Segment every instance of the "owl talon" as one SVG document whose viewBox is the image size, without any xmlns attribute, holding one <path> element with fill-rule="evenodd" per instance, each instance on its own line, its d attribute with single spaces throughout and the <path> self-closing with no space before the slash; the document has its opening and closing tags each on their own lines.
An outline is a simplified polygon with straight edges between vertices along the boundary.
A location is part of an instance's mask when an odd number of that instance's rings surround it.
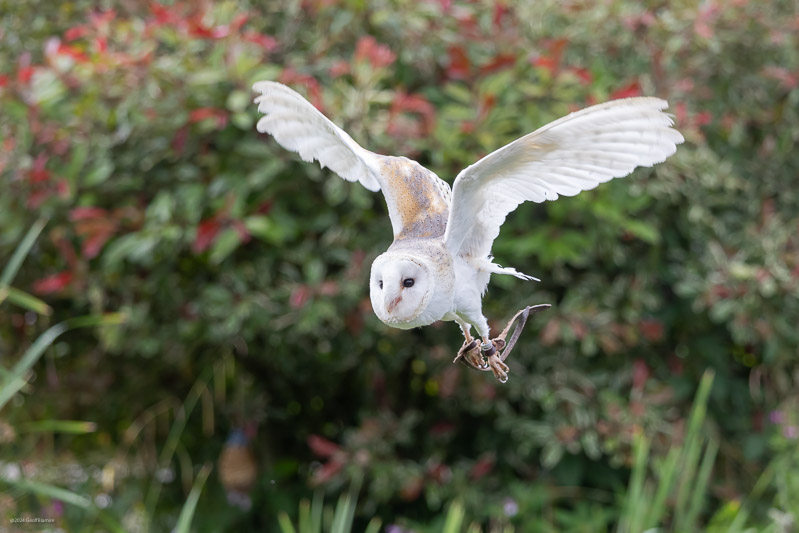
<svg viewBox="0 0 799 533">
<path fill-rule="evenodd" d="M 491 355 L 488 359 L 489 365 L 494 375 L 501 383 L 506 383 L 508 380 L 508 376 L 509 368 L 501 359 L 496 353 Z"/>
</svg>

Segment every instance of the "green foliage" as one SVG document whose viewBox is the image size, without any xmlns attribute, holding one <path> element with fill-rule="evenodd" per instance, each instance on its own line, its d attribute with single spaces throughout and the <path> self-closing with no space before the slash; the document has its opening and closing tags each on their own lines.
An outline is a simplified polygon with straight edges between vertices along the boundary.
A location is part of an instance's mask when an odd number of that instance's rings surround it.
<svg viewBox="0 0 799 533">
<path fill-rule="evenodd" d="M 4 269 L 0 284 L 0 476 L 18 473 L 10 499 L 0 494 L 1 517 L 52 516 L 67 531 L 96 527 L 141 531 L 274 530 L 311 490 L 336 493 L 362 477 L 363 489 L 345 505 L 356 531 L 375 516 L 389 526 L 438 531 L 461 515 L 461 526 L 488 531 L 590 531 L 644 527 L 722 531 L 782 527 L 799 517 L 797 437 L 799 314 L 799 163 L 794 148 L 799 137 L 799 64 L 795 6 L 787 2 L 677 3 L 310 1 L 176 3 L 32 2 L 6 3 L 0 25 L 0 256 Z M 648 93 L 666 98 L 687 141 L 668 162 L 557 203 L 523 205 L 507 219 L 494 250 L 498 261 L 542 278 L 540 285 L 497 276 L 484 302 L 494 329 L 526 304 L 548 302 L 554 307 L 533 320 L 514 351 L 507 387 L 449 364 L 462 339 L 452 324 L 409 331 L 387 329 L 370 312 L 367 282 L 370 262 L 392 239 L 382 198 L 297 158 L 256 132 L 251 83 L 272 78 L 296 87 L 368 149 L 415 158 L 448 181 L 477 158 L 569 111 L 612 98 Z M 232 429 L 257 424 L 253 444 L 258 470 L 249 511 L 228 504 L 219 475 L 199 466 L 215 464 Z M 715 376 L 705 412 L 689 414 L 689 402 L 709 368 Z M 121 326 L 94 327 L 122 317 Z"/>
</svg>

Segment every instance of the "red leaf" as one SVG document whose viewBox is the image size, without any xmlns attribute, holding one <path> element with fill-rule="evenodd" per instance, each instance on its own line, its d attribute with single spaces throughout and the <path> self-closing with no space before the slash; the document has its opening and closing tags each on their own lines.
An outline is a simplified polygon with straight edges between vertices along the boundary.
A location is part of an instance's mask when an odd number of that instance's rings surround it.
<svg viewBox="0 0 799 533">
<path fill-rule="evenodd" d="M 290 67 L 287 67 L 281 74 L 278 81 L 287 85 L 290 85 L 296 83 L 303 85 L 307 90 L 309 94 L 309 99 L 314 106 L 320 111 L 324 111 L 322 103 L 321 93 L 321 89 L 317 80 L 308 75 L 302 74 Z"/>
<path fill-rule="evenodd" d="M 105 25 L 116 18 L 116 14 L 115 10 L 111 9 L 105 12 L 93 13 L 89 13 L 89 20 L 92 25 L 96 27 Z"/>
<path fill-rule="evenodd" d="M 709 124 L 712 120 L 712 116 L 710 112 L 707 111 L 703 111 L 695 115 L 695 123 L 697 126 L 701 126 Z"/>
<path fill-rule="evenodd" d="M 634 81 L 610 94 L 610 100 L 633 97 L 641 95 L 640 85 L 639 85 L 638 81 Z"/>
<path fill-rule="evenodd" d="M 9 81 L 8 77 L 4 75 L 0 75 L 0 88 L 6 87 L 8 85 L 8 81 Z"/>
<path fill-rule="evenodd" d="M 105 53 L 107 50 L 107 41 L 105 37 L 98 37 L 94 39 L 94 47 L 97 52 L 101 54 Z"/>
<path fill-rule="evenodd" d="M 45 167 L 48 158 L 43 154 L 39 154 L 34 161 L 33 165 L 29 173 L 29 176 L 31 183 L 39 183 L 50 180 L 50 172 Z"/>
<path fill-rule="evenodd" d="M 540 56 L 531 61 L 534 66 L 545 69 L 553 76 L 557 70 L 558 65 L 555 59 L 551 57 L 547 56 Z"/>
<path fill-rule="evenodd" d="M 241 242 L 246 243 L 250 241 L 251 237 L 250 233 L 247 229 L 243 222 L 239 220 L 231 220 L 231 224 L 235 231 L 236 231 Z"/>
<path fill-rule="evenodd" d="M 310 289 L 306 286 L 302 285 L 292 290 L 289 301 L 291 308 L 298 309 L 303 307 L 310 297 Z"/>
<path fill-rule="evenodd" d="M 69 271 L 64 271 L 38 280 L 33 283 L 33 291 L 38 294 L 49 294 L 61 291 L 72 281 L 72 273 Z"/>
<path fill-rule="evenodd" d="M 258 45 L 269 51 L 276 49 L 278 44 L 275 39 L 267 35 L 263 34 L 250 30 L 244 32 L 243 37 L 244 40 Z"/>
<path fill-rule="evenodd" d="M 104 245 L 113 234 L 114 230 L 113 226 L 109 229 L 98 231 L 83 241 L 82 246 L 82 250 L 83 256 L 87 259 L 91 259 L 97 256 L 102 249 Z"/>
<path fill-rule="evenodd" d="M 478 480 L 490 473 L 493 469 L 495 462 L 495 455 L 491 452 L 487 452 L 480 457 L 470 470 L 469 475 L 472 480 Z"/>
<path fill-rule="evenodd" d="M 793 73 L 782 67 L 772 66 L 768 66 L 763 69 L 763 74 L 767 77 L 780 81 L 784 88 L 790 90 L 799 86 L 799 72 Z"/>
<path fill-rule="evenodd" d="M 317 435 L 310 435 L 307 440 L 309 447 L 313 453 L 320 457 L 330 457 L 341 451 L 341 447 L 329 440 Z"/>
<path fill-rule="evenodd" d="M 482 66 L 480 69 L 481 74 L 488 74 L 514 65 L 516 61 L 516 56 L 512 54 L 499 54 L 493 58 L 490 62 Z"/>
<path fill-rule="evenodd" d="M 449 66 L 447 69 L 447 74 L 450 79 L 465 79 L 469 76 L 470 70 L 470 62 L 465 50 L 460 46 L 451 46 L 448 51 L 449 59 Z"/>
<path fill-rule="evenodd" d="M 30 66 L 25 66 L 18 69 L 17 74 L 17 81 L 22 84 L 27 84 L 31 79 L 34 72 L 34 67 Z"/>
<path fill-rule="evenodd" d="M 204 221 L 199 224 L 194 242 L 191 249 L 196 253 L 200 253 L 207 249 L 214 241 L 220 229 L 220 223 L 215 217 Z"/>
<path fill-rule="evenodd" d="M 249 14 L 245 12 L 246 13 L 241 13 L 235 16 L 233 20 L 230 24 L 230 29 L 234 32 L 238 31 L 247 21 L 249 18 Z"/>
<path fill-rule="evenodd" d="M 354 58 L 357 61 L 368 60 L 374 68 L 381 68 L 391 65 L 396 59 L 396 55 L 385 45 L 378 44 L 375 38 L 371 36 L 362 36 L 357 43 Z"/>
<path fill-rule="evenodd" d="M 343 60 L 338 60 L 330 67 L 328 71 L 331 77 L 336 78 L 350 73 L 350 66 L 348 62 Z"/>
<path fill-rule="evenodd" d="M 80 49 L 74 46 L 61 43 L 58 47 L 57 52 L 60 55 L 64 55 L 72 58 L 77 62 L 85 62 L 89 61 L 88 56 Z"/>
<path fill-rule="evenodd" d="M 107 218 L 108 214 L 107 210 L 97 207 L 88 206 L 86 207 L 77 207 L 70 210 L 69 215 L 69 220 L 73 222 L 93 218 Z"/>
<path fill-rule="evenodd" d="M 227 114 L 225 110 L 207 107 L 194 109 L 190 114 L 189 119 L 189 123 L 195 123 L 210 118 L 216 120 L 217 126 L 221 128 L 225 126 L 227 122 Z"/>
<path fill-rule="evenodd" d="M 663 338 L 664 329 L 662 323 L 657 320 L 651 319 L 644 319 L 639 323 L 639 327 L 644 337 L 649 341 L 658 341 Z"/>
<path fill-rule="evenodd" d="M 406 94 L 400 91 L 395 98 L 391 108 L 390 117 L 393 119 L 398 113 L 407 112 L 417 113 L 422 116 L 423 127 L 422 134 L 428 134 L 433 130 L 435 119 L 435 110 L 433 106 L 424 96 L 416 94 Z"/>
<path fill-rule="evenodd" d="M 643 360 L 639 358 L 633 362 L 632 378 L 633 384 L 633 389 L 638 390 L 642 390 L 650 374 L 649 368 Z"/>
<path fill-rule="evenodd" d="M 590 85 L 593 80 L 592 74 L 589 70 L 584 68 L 572 67 L 571 70 L 576 74 L 580 81 L 582 85 Z"/>
<path fill-rule="evenodd" d="M 336 475 L 340 471 L 343 466 L 343 463 L 338 461 L 329 461 L 316 471 L 313 476 L 312 484 L 319 485 L 328 481 Z"/>
<path fill-rule="evenodd" d="M 76 40 L 83 37 L 88 34 L 89 29 L 84 26 L 75 26 L 68 29 L 64 34 L 64 39 L 67 41 L 71 41 Z"/>
</svg>

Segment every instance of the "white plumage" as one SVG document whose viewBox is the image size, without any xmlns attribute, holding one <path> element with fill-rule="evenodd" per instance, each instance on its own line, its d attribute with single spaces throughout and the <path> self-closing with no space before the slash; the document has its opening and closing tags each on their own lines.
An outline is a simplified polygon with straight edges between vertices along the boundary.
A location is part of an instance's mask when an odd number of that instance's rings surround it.
<svg viewBox="0 0 799 533">
<path fill-rule="evenodd" d="M 595 188 L 598 184 L 630 174 L 637 166 L 651 166 L 668 158 L 684 140 L 666 113 L 667 101 L 646 97 L 617 100 L 584 109 L 555 121 L 487 155 L 458 174 L 452 189 L 433 173 L 408 158 L 379 155 L 364 149 L 296 92 L 279 83 L 266 81 L 254 84 L 260 112 L 265 113 L 256 126 L 259 132 L 269 133 L 285 148 L 298 152 L 305 162 L 315 160 L 348 181 L 358 181 L 371 191 L 383 190 L 394 234 L 394 243 L 371 265 L 370 294 L 375 313 L 386 324 L 404 329 L 426 325 L 438 320 L 454 320 L 460 324 L 467 340 L 471 340 L 470 327 L 475 326 L 486 350 L 491 346 L 488 324 L 481 310 L 481 299 L 492 273 L 513 275 L 523 279 L 536 279 L 509 268 L 503 268 L 490 261 L 491 246 L 508 214 L 524 201 L 541 202 Z M 506 381 L 508 368 L 493 354 L 488 361 L 497 378 Z"/>
</svg>

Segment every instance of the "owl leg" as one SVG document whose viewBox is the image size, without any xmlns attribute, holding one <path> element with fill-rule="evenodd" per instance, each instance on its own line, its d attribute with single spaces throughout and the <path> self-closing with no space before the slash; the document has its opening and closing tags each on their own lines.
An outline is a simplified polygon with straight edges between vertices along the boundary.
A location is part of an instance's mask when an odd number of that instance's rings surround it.
<svg viewBox="0 0 799 533">
<path fill-rule="evenodd" d="M 468 344 L 472 342 L 472 338 L 470 333 L 471 325 L 456 315 L 454 319 L 460 326 L 464 335 L 466 343 Z"/>
<path fill-rule="evenodd" d="M 473 339 L 470 333 L 471 325 L 468 321 L 454 313 L 452 316 L 452 320 L 456 321 L 460 326 L 464 335 L 465 339 L 464 343 L 455 359 L 455 361 L 462 357 L 468 360 L 472 366 L 480 368 L 486 368 L 489 366 L 481 355 L 479 350 L 476 349 L 479 343 L 477 339 Z"/>
<path fill-rule="evenodd" d="M 508 378 L 509 367 L 499 358 L 499 351 L 497 347 L 490 337 L 490 330 L 486 319 L 481 313 L 479 322 L 475 325 L 479 334 L 483 341 L 481 348 L 482 355 L 486 357 L 489 365 L 495 377 L 502 383 L 507 382 Z"/>
</svg>

